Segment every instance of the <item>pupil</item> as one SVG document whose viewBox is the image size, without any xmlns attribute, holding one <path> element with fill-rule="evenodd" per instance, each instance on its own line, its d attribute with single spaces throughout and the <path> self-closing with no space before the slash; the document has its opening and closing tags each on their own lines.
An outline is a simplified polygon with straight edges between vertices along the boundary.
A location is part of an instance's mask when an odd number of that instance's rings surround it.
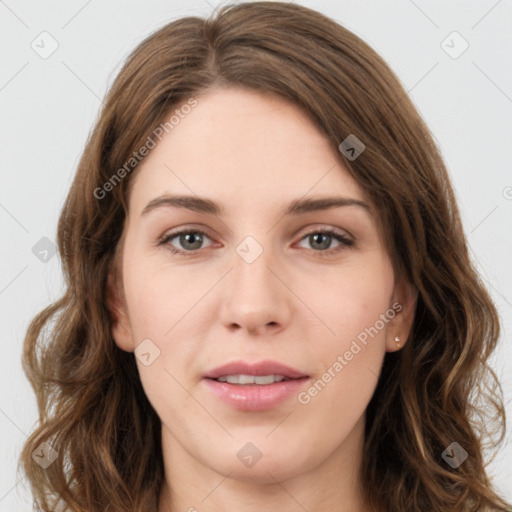
<svg viewBox="0 0 512 512">
<path fill-rule="evenodd" d="M 201 243 L 200 235 L 196 233 L 190 233 L 192 234 L 187 234 L 182 236 L 183 239 L 185 239 L 186 243 L 194 244 L 194 239 L 197 235 L 199 237 L 197 241 L 200 247 Z M 192 247 L 195 248 L 199 248 L 197 247 Z"/>
<path fill-rule="evenodd" d="M 316 243 L 318 237 L 324 237 L 324 241 L 323 245 L 320 241 L 321 248 L 325 248 L 324 249 L 328 248 L 329 244 L 328 241 L 330 237 L 330 235 L 327 235 L 323 233 L 319 233 L 311 236 L 314 238 L 314 243 Z M 327 239 L 327 243 L 325 243 L 326 241 Z"/>
</svg>

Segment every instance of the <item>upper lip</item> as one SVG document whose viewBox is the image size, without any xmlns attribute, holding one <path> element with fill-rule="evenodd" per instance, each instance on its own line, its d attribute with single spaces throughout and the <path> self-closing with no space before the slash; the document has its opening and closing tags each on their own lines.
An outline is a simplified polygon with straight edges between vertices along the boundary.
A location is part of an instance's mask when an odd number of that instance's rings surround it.
<svg viewBox="0 0 512 512">
<path fill-rule="evenodd" d="M 218 367 L 207 372 L 203 377 L 214 379 L 228 375 L 251 375 L 255 376 L 274 375 L 280 375 L 292 379 L 303 378 L 309 376 L 298 370 L 278 362 L 270 360 L 266 360 L 255 363 L 251 363 L 242 361 L 235 361 Z"/>
</svg>

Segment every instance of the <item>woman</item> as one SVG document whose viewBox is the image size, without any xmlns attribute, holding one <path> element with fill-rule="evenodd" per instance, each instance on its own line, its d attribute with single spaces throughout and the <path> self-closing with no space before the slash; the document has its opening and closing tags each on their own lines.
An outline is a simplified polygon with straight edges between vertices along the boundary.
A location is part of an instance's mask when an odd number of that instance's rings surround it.
<svg viewBox="0 0 512 512">
<path fill-rule="evenodd" d="M 40 510 L 53 510 L 57 505 L 75 511 L 282 510 L 397 511 L 505 511 L 511 508 L 493 489 L 485 470 L 482 431 L 489 426 L 484 407 L 495 407 L 494 432 L 504 435 L 505 416 L 499 384 L 487 361 L 498 341 L 498 315 L 468 256 L 467 245 L 447 172 L 431 135 L 394 74 L 370 46 L 325 16 L 299 5 L 257 2 L 224 8 L 212 19 L 186 18 L 168 24 L 141 43 L 130 56 L 110 90 L 99 119 L 89 139 L 59 221 L 58 240 L 66 282 L 66 294 L 31 321 L 25 342 L 24 367 L 39 400 L 40 425 L 27 441 L 20 459 Z"/>
</svg>

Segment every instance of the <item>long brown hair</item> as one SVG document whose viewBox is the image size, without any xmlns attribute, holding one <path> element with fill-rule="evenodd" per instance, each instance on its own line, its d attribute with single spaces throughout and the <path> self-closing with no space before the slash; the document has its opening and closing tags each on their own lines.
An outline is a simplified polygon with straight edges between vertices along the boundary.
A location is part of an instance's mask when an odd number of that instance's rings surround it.
<svg viewBox="0 0 512 512">
<path fill-rule="evenodd" d="M 19 461 L 29 480 L 38 510 L 51 511 L 58 500 L 76 512 L 155 511 L 164 474 L 160 440 L 160 421 L 142 390 L 133 354 L 121 351 L 111 338 L 112 319 L 107 302 L 108 274 L 117 273 L 116 258 L 127 212 L 129 187 L 138 164 L 133 155 L 177 107 L 213 87 L 236 86 L 280 96 L 301 108 L 336 148 L 352 133 L 366 145 L 363 155 L 352 161 L 338 151 L 339 158 L 370 199 L 379 214 L 382 233 L 396 272 L 406 277 L 419 290 L 411 338 L 402 351 L 386 354 L 379 381 L 366 413 L 365 448 L 360 483 L 371 507 L 380 511 L 511 511 L 511 507 L 494 491 L 485 470 L 483 431 L 495 435 L 490 444 L 496 448 L 503 440 L 506 426 L 501 387 L 487 361 L 499 338 L 499 317 L 471 262 L 452 187 L 437 146 L 399 81 L 380 56 L 358 37 L 324 15 L 304 7 L 288 3 L 256 2 L 225 6 L 208 19 L 188 17 L 169 23 L 148 37 L 131 53 L 108 93 L 104 105 L 86 145 L 59 220 L 58 243 L 66 288 L 62 298 L 39 313 L 30 323 L 24 344 L 23 367 L 36 393 L 40 422 L 25 444 Z M 441 453 L 455 441 L 469 454 L 456 469 L 447 464 Z M 35 462 L 32 453 L 47 441 L 58 457 L 45 469 Z"/>
</svg>

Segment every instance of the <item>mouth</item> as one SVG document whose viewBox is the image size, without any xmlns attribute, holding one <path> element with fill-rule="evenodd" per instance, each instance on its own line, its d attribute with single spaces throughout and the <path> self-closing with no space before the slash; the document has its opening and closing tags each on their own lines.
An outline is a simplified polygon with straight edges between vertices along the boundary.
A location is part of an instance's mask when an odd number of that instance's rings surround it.
<svg viewBox="0 0 512 512">
<path fill-rule="evenodd" d="M 221 376 L 215 379 L 210 379 L 219 382 L 224 382 L 235 385 L 244 386 L 248 386 L 261 385 L 265 386 L 280 382 L 292 380 L 297 380 L 295 379 L 291 379 L 281 375 L 263 375 L 259 376 L 243 374 L 237 374 L 235 375 L 227 375 Z"/>
<path fill-rule="evenodd" d="M 250 411 L 260 411 L 276 407 L 301 390 L 310 379 L 310 376 L 296 369 L 274 361 L 264 361 L 259 363 L 253 364 L 242 362 L 233 362 L 215 369 L 202 376 L 209 390 L 225 403 L 236 409 Z"/>
</svg>

